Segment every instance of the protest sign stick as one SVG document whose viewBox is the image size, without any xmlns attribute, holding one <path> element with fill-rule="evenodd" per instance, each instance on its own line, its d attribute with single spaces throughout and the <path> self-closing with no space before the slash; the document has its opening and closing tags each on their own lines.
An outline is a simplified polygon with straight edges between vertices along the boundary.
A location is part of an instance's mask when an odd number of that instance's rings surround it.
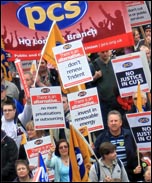
<svg viewBox="0 0 152 183">
<path fill-rule="evenodd" d="M 50 136 L 51 142 L 55 142 L 54 141 L 53 135 L 54 137 L 52 129 L 49 129 Z"/>
<path fill-rule="evenodd" d="M 88 134 L 89 144 L 92 145 L 93 144 L 91 136 L 91 133 L 89 131 Z"/>
<path fill-rule="evenodd" d="M 34 86 L 35 88 L 36 81 L 38 74 L 38 73 L 41 63 L 43 55 L 41 55 L 39 64 L 38 65 L 38 66 L 35 77 L 34 82 Z"/>
<path fill-rule="evenodd" d="M 137 146 L 137 152 L 138 164 L 140 167 L 140 159 L 139 150 Z"/>
</svg>

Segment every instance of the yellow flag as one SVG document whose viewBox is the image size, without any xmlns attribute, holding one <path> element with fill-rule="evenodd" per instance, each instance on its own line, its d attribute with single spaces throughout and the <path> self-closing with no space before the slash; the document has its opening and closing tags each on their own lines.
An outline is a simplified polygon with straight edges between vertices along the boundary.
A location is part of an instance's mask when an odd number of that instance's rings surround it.
<svg viewBox="0 0 152 183">
<path fill-rule="evenodd" d="M 21 145 L 23 145 L 27 143 L 27 139 L 25 133 L 23 133 L 22 136 Z"/>
<path fill-rule="evenodd" d="M 31 66 L 30 71 L 35 77 L 36 74 L 37 66 L 36 65 L 36 61 L 33 61 Z"/>
<path fill-rule="evenodd" d="M 140 87 L 140 82 L 138 82 L 137 93 L 137 107 L 139 112 L 142 112 L 142 99 Z"/>
<path fill-rule="evenodd" d="M 52 49 L 54 46 L 55 48 L 57 43 L 58 43 L 62 44 L 66 42 L 65 41 L 64 38 L 63 38 L 61 33 L 55 21 L 54 21 L 49 32 L 46 42 L 43 48 L 41 53 L 43 57 L 47 62 L 51 64 L 55 67 L 57 67 L 56 64 L 56 63 Z"/>
<path fill-rule="evenodd" d="M 78 130 L 71 125 L 70 126 L 70 146 L 69 153 L 71 161 L 70 162 L 70 182 L 87 182 L 88 180 L 88 172 L 87 167 L 89 163 L 90 165 L 90 158 L 93 154 L 91 151 L 87 142 Z"/>
<path fill-rule="evenodd" d="M 85 137 L 88 136 L 88 130 L 87 126 L 82 126 L 84 127 L 79 128 L 80 133 Z"/>
</svg>

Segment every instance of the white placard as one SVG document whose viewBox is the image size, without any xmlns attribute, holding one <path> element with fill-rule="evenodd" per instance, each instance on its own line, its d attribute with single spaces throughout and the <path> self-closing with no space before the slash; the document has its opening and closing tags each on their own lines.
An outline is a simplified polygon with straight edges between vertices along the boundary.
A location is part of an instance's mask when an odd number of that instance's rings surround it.
<svg viewBox="0 0 152 183">
<path fill-rule="evenodd" d="M 96 88 L 92 88 L 90 89 L 84 90 L 77 92 L 71 93 L 67 95 L 68 97 L 69 104 L 70 108 L 70 112 L 72 120 L 72 124 L 78 129 L 84 126 L 87 126 L 89 132 L 97 131 L 103 129 L 104 129 L 102 117 L 100 107 L 97 91 L 97 89 Z"/>
<path fill-rule="evenodd" d="M 52 87 L 46 87 L 30 88 L 30 93 L 32 106 L 33 116 L 35 128 L 37 130 L 45 129 L 64 128 L 65 126 L 64 112 L 62 100 L 61 90 L 60 86 L 54 86 Z"/>
<path fill-rule="evenodd" d="M 133 135 L 136 143 L 139 150 L 139 151 L 144 152 L 151 151 L 151 111 L 147 111 L 149 112 L 136 113 L 132 114 L 126 114 L 129 125 Z"/>
<path fill-rule="evenodd" d="M 145 2 L 143 1 L 126 1 L 125 0 L 128 11 L 128 13 L 130 20 L 132 28 L 133 27 L 141 26 L 142 25 L 151 24 L 151 17 Z"/>
<path fill-rule="evenodd" d="M 38 167 L 38 153 L 40 152 L 42 155 L 44 161 L 44 163 L 48 155 L 49 150 L 50 152 L 50 147 L 53 142 L 54 146 L 55 145 L 54 141 L 52 142 L 52 138 L 51 140 L 50 136 L 44 136 L 46 137 L 39 138 L 35 140 L 28 141 L 24 146 L 28 160 L 30 165 Z M 53 169 L 49 169 L 48 172 L 49 179 L 52 180 L 54 179 L 54 171 Z M 32 173 L 35 174 L 35 173 L 36 168 Z"/>
<path fill-rule="evenodd" d="M 140 82 L 140 86 L 141 90 L 146 91 L 144 92 L 149 92 L 151 88 L 151 75 L 147 59 L 146 55 L 144 51 L 140 51 L 140 52 L 133 53 L 124 55 L 125 56 L 120 56 L 115 59 L 112 59 L 112 64 L 117 82 L 117 83 L 121 97 L 133 96 L 132 95 L 133 93 L 137 91 L 138 80 Z"/>
<path fill-rule="evenodd" d="M 62 82 L 65 89 L 71 87 L 79 85 L 93 80 L 92 76 L 88 62 L 81 40 L 77 40 L 69 43 L 58 46 L 53 48 L 54 55 L 56 60 L 59 72 L 60 73 Z"/>
</svg>

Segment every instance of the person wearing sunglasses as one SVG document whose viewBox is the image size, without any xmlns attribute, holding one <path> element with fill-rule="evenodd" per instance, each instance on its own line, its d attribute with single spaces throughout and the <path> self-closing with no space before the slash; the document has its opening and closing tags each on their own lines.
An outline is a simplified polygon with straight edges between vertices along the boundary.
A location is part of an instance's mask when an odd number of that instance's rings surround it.
<svg viewBox="0 0 152 183">
<path fill-rule="evenodd" d="M 64 139 L 60 139 L 56 144 L 56 148 L 53 143 L 52 145 L 51 143 L 50 152 L 48 153 L 48 157 L 45 163 L 47 168 L 53 168 L 54 170 L 54 176 L 55 174 L 54 182 L 70 182 L 69 175 L 69 146 L 68 142 Z"/>
</svg>

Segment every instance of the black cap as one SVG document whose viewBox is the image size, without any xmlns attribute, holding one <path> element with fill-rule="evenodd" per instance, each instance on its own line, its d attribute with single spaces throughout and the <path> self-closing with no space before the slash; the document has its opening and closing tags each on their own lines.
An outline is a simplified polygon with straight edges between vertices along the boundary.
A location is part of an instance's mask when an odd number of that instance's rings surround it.
<svg viewBox="0 0 152 183">
<path fill-rule="evenodd" d="M 151 29 L 151 24 L 146 25 L 144 27 L 144 31 L 146 31 L 146 29 Z"/>
</svg>

